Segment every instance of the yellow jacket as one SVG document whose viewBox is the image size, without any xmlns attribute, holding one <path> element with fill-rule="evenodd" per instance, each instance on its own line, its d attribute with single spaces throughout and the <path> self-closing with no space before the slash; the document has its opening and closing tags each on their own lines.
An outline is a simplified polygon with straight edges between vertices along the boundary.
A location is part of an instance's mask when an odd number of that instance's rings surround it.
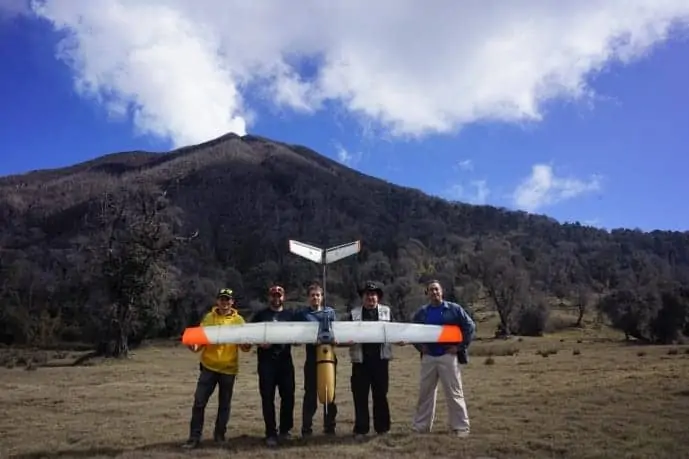
<svg viewBox="0 0 689 459">
<path fill-rule="evenodd" d="M 237 374 L 239 369 L 239 359 L 238 353 L 239 345 L 235 344 L 219 344 L 215 345 L 206 345 L 196 351 L 201 351 L 200 361 L 203 366 L 210 370 L 225 374 Z M 212 310 L 205 315 L 201 322 L 200 326 L 223 325 L 238 325 L 246 323 L 243 318 L 236 310 L 232 309 L 229 315 L 221 315 L 215 306 Z"/>
</svg>

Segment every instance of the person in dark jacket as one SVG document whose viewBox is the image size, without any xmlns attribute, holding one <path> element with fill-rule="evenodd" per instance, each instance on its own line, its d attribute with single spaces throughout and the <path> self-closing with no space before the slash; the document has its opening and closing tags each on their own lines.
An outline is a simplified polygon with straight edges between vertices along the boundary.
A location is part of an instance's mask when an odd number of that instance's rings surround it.
<svg viewBox="0 0 689 459">
<path fill-rule="evenodd" d="M 304 376 L 304 392 L 302 410 L 302 426 L 301 431 L 303 438 L 312 435 L 313 418 L 318 409 L 317 384 L 316 345 L 307 343 L 305 347 L 306 357 L 303 368 Z M 315 283 L 308 287 L 309 305 L 299 311 L 295 320 L 306 321 L 319 321 L 323 315 L 332 321 L 336 320 L 335 310 L 328 306 L 322 305 L 323 297 L 323 289 L 319 284 Z M 323 413 L 323 432 L 330 435 L 335 434 L 337 406 L 334 400 L 326 406 Z M 335 366 L 337 366 L 337 359 L 335 355 Z"/>
<path fill-rule="evenodd" d="M 419 392 L 415 415 L 413 419 L 412 428 L 415 432 L 426 433 L 431 431 L 435 417 L 437 382 L 442 384 L 446 398 L 450 427 L 457 436 L 468 437 L 470 425 L 466 403 L 463 392 L 460 363 L 466 363 L 468 348 L 474 336 L 476 326 L 470 315 L 459 304 L 444 300 L 442 287 L 439 281 L 433 280 L 427 283 L 426 292 L 430 301 L 415 313 L 411 322 L 432 325 L 458 325 L 462 331 L 463 339 L 461 343 L 451 345 L 432 343 L 414 345 L 421 354 L 421 360 Z"/>
<path fill-rule="evenodd" d="M 266 443 L 269 446 L 276 446 L 279 440 L 286 440 L 290 438 L 290 432 L 294 425 L 293 414 L 295 403 L 295 372 L 290 344 L 263 344 L 258 346 L 257 353 L 257 369 L 264 422 Z M 269 289 L 270 303 L 268 307 L 259 311 L 251 318 L 250 322 L 285 321 L 294 321 L 294 312 L 284 307 L 285 292 L 283 286 L 275 285 Z M 280 398 L 279 428 L 276 421 L 275 394 L 277 388 Z"/>
</svg>

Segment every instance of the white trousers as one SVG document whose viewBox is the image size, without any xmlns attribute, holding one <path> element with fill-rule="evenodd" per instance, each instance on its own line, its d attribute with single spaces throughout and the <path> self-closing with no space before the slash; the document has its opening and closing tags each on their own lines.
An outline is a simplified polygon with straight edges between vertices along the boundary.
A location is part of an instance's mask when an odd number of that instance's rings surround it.
<svg viewBox="0 0 689 459">
<path fill-rule="evenodd" d="M 446 354 L 441 356 L 435 356 L 423 355 L 421 360 L 419 392 L 415 415 L 413 419 L 412 428 L 418 432 L 431 432 L 435 418 L 438 382 L 442 385 L 444 392 L 448 410 L 450 428 L 455 431 L 469 431 L 470 426 L 466 402 L 464 398 L 460 367 L 456 354 Z"/>
</svg>

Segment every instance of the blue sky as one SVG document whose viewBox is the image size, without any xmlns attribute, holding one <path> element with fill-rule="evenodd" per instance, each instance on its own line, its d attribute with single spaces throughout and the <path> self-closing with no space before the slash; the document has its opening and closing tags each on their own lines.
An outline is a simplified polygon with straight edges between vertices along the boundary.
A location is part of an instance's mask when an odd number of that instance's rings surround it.
<svg viewBox="0 0 689 459">
<path fill-rule="evenodd" d="M 320 93 L 334 94 L 334 80 L 346 86 L 352 98 L 331 96 L 316 103 L 312 91 L 307 98 L 304 82 L 314 81 L 325 62 L 302 56 L 286 60 L 301 77 L 297 85 L 280 70 L 269 70 L 277 83 L 271 86 L 256 78 L 241 89 L 242 105 L 251 111 L 234 108 L 233 116 L 247 120 L 249 133 L 307 146 L 366 173 L 446 198 L 544 213 L 563 221 L 579 221 L 607 228 L 626 227 L 689 230 L 689 213 L 684 202 L 689 194 L 689 127 L 689 41 L 672 27 L 667 35 L 656 39 L 640 36 L 646 42 L 632 50 L 637 57 L 627 64 L 586 54 L 591 63 L 579 73 L 575 83 L 569 76 L 550 88 L 568 87 L 550 97 L 533 95 L 545 80 L 524 65 L 531 56 L 514 56 L 515 63 L 501 61 L 490 71 L 474 66 L 475 77 L 461 83 L 471 91 L 471 98 L 458 93 L 440 94 L 440 89 L 455 90 L 455 86 L 420 88 L 412 66 L 401 58 L 393 62 L 390 44 L 379 42 L 380 60 L 390 59 L 392 70 L 364 74 L 381 85 L 371 92 L 355 73 L 347 74 L 348 81 L 321 77 Z M 202 128 L 187 128 L 199 115 L 211 117 L 218 108 L 199 91 L 198 102 L 183 97 L 175 107 L 189 116 L 165 117 L 165 101 L 180 96 L 179 91 L 170 95 L 154 85 L 140 83 L 149 77 L 132 64 L 126 78 L 101 69 L 109 63 L 95 43 L 116 54 L 112 32 L 103 16 L 119 17 L 117 26 L 132 25 L 124 9 L 104 13 L 83 2 L 47 2 L 42 19 L 23 6 L 9 11 L 8 0 L 0 0 L 0 58 L 4 65 L 0 77 L 0 175 L 69 165 L 109 153 L 137 149 L 161 151 L 196 140 L 209 139 L 238 126 L 212 117 Z M 81 58 L 81 71 L 55 55 L 64 33 L 55 31 L 59 23 L 74 33 L 79 45 L 72 44 L 71 55 Z M 75 81 L 104 81 L 109 74 L 111 83 L 100 86 L 100 95 L 115 89 L 131 95 L 109 98 L 110 106 L 75 88 Z M 154 121 L 136 121 L 128 111 L 113 117 L 113 110 L 136 99 Z M 534 73 L 531 79 L 501 76 L 510 70 Z M 663 12 L 673 19 L 687 19 L 685 9 Z M 88 33 L 78 27 L 77 16 L 86 24 L 91 17 L 95 25 Z M 233 104 L 232 92 L 219 84 L 217 93 Z M 179 72 L 182 84 L 187 67 L 174 63 L 168 72 Z M 341 50 L 355 42 L 328 36 Z M 576 99 L 568 98 L 583 87 L 594 96 Z M 561 68 L 570 68 L 582 58 L 575 55 Z M 241 49 L 229 47 L 232 38 L 225 38 L 225 52 Z M 397 86 L 407 87 L 408 92 L 386 90 Z M 572 37 L 583 31 L 572 25 Z M 541 119 L 528 119 L 536 110 Z M 359 54 L 352 54 L 349 61 L 357 62 Z M 503 109 L 511 103 L 519 109 Z"/>
</svg>

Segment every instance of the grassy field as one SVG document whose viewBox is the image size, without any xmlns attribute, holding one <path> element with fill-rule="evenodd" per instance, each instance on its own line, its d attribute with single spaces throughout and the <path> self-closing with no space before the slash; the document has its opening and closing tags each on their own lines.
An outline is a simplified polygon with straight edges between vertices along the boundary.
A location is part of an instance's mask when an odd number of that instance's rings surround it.
<svg viewBox="0 0 689 459">
<path fill-rule="evenodd" d="M 574 330 L 541 338 L 505 340 L 481 340 L 472 346 L 471 361 L 463 373 L 472 426 L 471 438 L 463 439 L 448 436 L 444 397 L 439 389 L 438 412 L 433 434 L 411 434 L 409 428 L 417 393 L 418 356 L 411 347 L 396 348 L 390 395 L 394 428 L 390 435 L 358 443 L 351 436 L 353 409 L 348 382 L 350 369 L 345 353 L 341 350 L 338 397 L 340 409 L 337 438 L 315 436 L 307 442 L 299 439 L 274 451 L 262 445 L 262 428 L 254 355 L 244 353 L 233 404 L 228 445 L 219 447 L 207 442 L 203 448 L 189 453 L 178 448 L 186 438 L 197 369 L 196 357 L 184 347 L 168 345 L 150 346 L 137 350 L 130 360 L 100 363 L 84 367 L 42 367 L 29 372 L 22 367 L 0 369 L 0 458 L 112 457 L 123 458 L 147 458 L 218 457 L 231 454 L 246 458 L 392 457 L 515 458 L 559 457 L 596 458 L 689 458 L 689 346 L 636 346 L 604 339 L 583 331 Z M 300 428 L 302 349 L 296 349 L 298 401 L 295 411 L 295 435 Z M 207 410 L 205 435 L 211 436 L 216 404 L 214 396 Z"/>
</svg>

